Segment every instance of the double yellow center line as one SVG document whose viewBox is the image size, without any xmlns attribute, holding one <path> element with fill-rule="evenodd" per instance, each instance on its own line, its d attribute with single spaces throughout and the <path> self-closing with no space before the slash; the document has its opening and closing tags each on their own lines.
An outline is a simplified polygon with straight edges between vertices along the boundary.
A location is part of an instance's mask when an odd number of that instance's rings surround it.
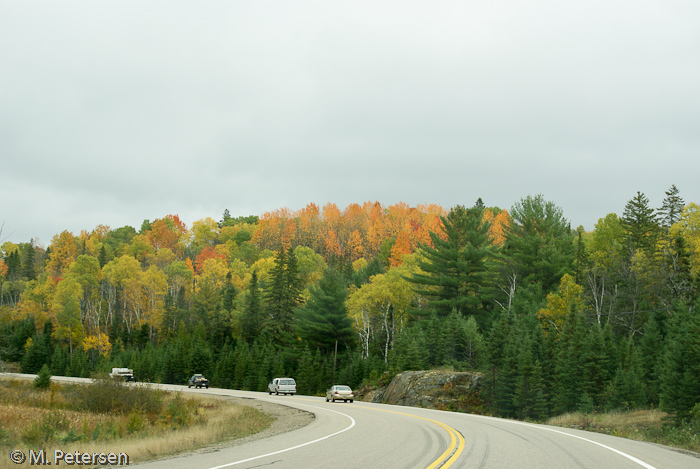
<svg viewBox="0 0 700 469">
<path fill-rule="evenodd" d="M 388 412 L 420 419 L 433 423 L 445 429 L 450 436 L 451 441 L 449 447 L 433 462 L 425 469 L 434 469 L 439 467 L 445 469 L 450 467 L 459 457 L 463 451 L 465 446 L 465 441 L 462 435 L 456 430 L 450 426 L 438 421 L 410 414 L 382 409 L 373 409 L 384 412 Z"/>
<path fill-rule="evenodd" d="M 450 443 L 447 449 L 434 461 L 425 469 L 434 469 L 438 468 L 445 469 L 449 468 L 459 457 L 463 451 L 465 446 L 465 441 L 462 435 L 456 430 L 450 426 L 441 422 L 434 420 L 406 413 L 389 410 L 366 407 L 368 409 L 391 413 L 424 420 L 435 424 L 446 430 L 450 437 Z M 309 399 L 299 398 L 302 400 L 311 400 Z"/>
</svg>

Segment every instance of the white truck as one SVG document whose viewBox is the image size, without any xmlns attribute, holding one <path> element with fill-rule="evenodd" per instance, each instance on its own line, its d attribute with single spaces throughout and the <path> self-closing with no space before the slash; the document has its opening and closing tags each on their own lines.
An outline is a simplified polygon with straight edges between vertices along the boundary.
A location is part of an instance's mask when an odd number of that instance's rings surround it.
<svg viewBox="0 0 700 469">
<path fill-rule="evenodd" d="M 112 378 L 121 378 L 125 381 L 131 381 L 136 382 L 136 378 L 134 377 L 133 370 L 128 368 L 120 368 L 114 367 L 109 375 Z"/>
<path fill-rule="evenodd" d="M 290 378 L 275 378 L 269 383 L 268 388 L 269 395 L 275 394 L 278 395 L 282 394 L 286 395 L 288 394 L 292 395 L 296 393 L 296 384 L 294 379 Z"/>
</svg>

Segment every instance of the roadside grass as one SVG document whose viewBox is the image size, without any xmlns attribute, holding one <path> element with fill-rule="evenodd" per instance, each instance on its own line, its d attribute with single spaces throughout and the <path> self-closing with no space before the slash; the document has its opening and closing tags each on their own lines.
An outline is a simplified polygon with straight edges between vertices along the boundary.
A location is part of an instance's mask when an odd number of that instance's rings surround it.
<svg viewBox="0 0 700 469">
<path fill-rule="evenodd" d="M 192 450 L 254 434 L 267 428 L 273 421 L 272 417 L 248 406 L 235 405 L 222 399 L 201 396 L 185 397 L 181 394 L 158 390 L 143 384 L 127 385 L 119 381 L 101 378 L 88 385 L 64 385 L 53 382 L 47 391 L 35 389 L 31 382 L 23 380 L 0 380 L 0 453 L 6 454 L 15 449 L 74 452 L 126 453 L 133 463 Z"/>
<path fill-rule="evenodd" d="M 551 418 L 545 423 L 549 425 L 587 430 L 640 441 L 650 442 L 693 452 L 700 453 L 700 427 L 687 423 L 674 426 L 670 421 L 668 414 L 657 409 L 649 410 L 623 411 L 590 414 L 578 412 L 566 414 Z"/>
</svg>

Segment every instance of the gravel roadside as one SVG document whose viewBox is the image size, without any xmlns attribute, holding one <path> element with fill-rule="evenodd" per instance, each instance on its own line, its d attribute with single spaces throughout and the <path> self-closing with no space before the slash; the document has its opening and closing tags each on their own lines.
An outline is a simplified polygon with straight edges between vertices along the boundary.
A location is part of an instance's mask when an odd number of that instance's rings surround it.
<svg viewBox="0 0 700 469">
<path fill-rule="evenodd" d="M 193 453 L 214 452 L 224 448 L 241 445 L 298 429 L 310 424 L 316 417 L 313 413 L 301 410 L 284 405 L 255 399 L 218 395 L 208 395 L 205 397 L 220 399 L 229 402 L 234 405 L 242 405 L 252 407 L 274 418 L 274 422 L 264 430 L 255 434 L 245 437 L 222 442 L 188 452 Z"/>
</svg>

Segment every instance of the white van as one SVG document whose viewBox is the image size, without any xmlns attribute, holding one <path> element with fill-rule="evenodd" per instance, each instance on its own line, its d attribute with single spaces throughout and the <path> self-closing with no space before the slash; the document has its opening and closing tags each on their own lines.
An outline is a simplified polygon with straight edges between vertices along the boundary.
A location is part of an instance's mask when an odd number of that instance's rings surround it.
<svg viewBox="0 0 700 469">
<path fill-rule="evenodd" d="M 292 395 L 296 393 L 296 384 L 294 379 L 290 378 L 275 378 L 269 383 L 268 387 L 268 391 L 270 395 L 274 394 L 278 395 L 282 394 L 286 395 L 288 394 Z"/>
</svg>

